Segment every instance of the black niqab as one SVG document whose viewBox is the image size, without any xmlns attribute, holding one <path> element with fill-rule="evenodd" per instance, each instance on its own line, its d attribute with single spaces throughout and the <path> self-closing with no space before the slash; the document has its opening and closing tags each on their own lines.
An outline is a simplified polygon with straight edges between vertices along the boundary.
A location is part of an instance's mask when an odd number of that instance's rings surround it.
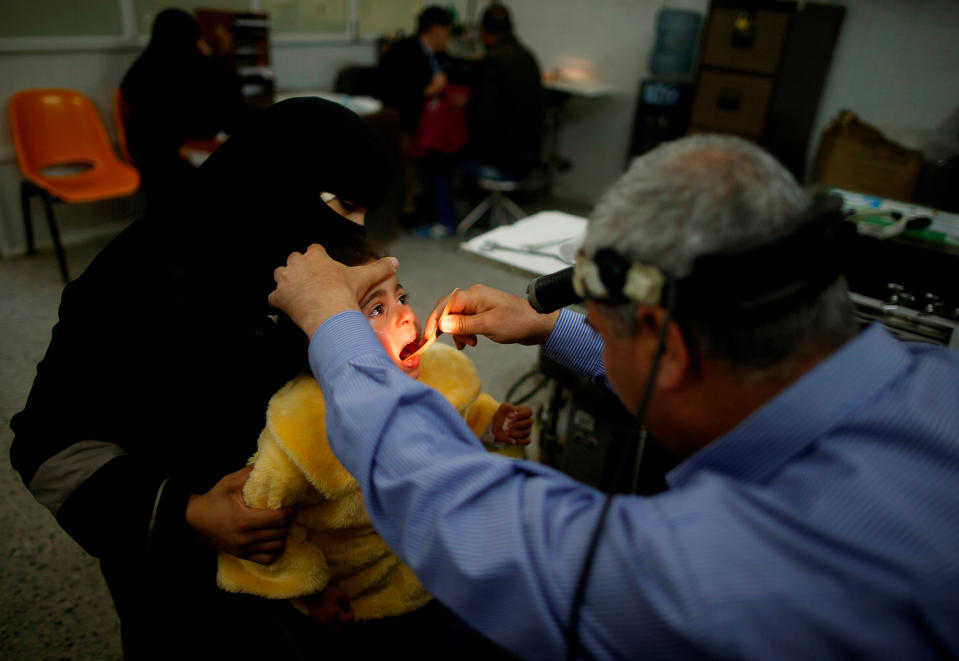
<svg viewBox="0 0 959 661">
<path fill-rule="evenodd" d="M 161 53 L 165 56 L 192 56 L 199 53 L 196 44 L 202 35 L 197 21 L 188 13 L 182 10 L 173 8 L 161 11 L 154 20 L 151 33 L 151 40 L 146 50 L 157 53 Z"/>
<path fill-rule="evenodd" d="M 198 169 L 195 188 L 184 195 L 184 213 L 177 217 L 184 236 L 190 237 L 194 251 L 206 264 L 197 265 L 208 273 L 214 268 L 245 284 L 242 288 L 264 298 L 273 287 L 273 272 L 294 251 L 302 251 L 315 242 L 323 245 L 332 253 L 357 241 L 363 228 L 337 214 L 320 198 L 322 192 L 330 192 L 349 202 L 373 209 L 383 201 L 389 178 L 388 157 L 379 139 L 360 116 L 340 105 L 321 98 L 294 98 L 269 107 L 241 133 L 231 138 Z"/>
<path fill-rule="evenodd" d="M 116 442 L 160 475 L 171 475 L 191 489 L 207 489 L 226 473 L 241 468 L 254 449 L 269 397 L 288 380 L 307 369 L 305 335 L 268 305 L 267 296 L 274 286 L 273 272 L 291 253 L 320 242 L 333 254 L 364 236 L 362 228 L 337 214 L 319 198 L 324 190 L 372 208 L 382 199 L 389 175 L 384 151 L 366 122 L 343 106 L 315 98 L 287 100 L 266 110 L 241 132 L 231 138 L 199 169 L 196 186 L 135 222 L 106 247 L 83 274 L 64 289 L 58 323 L 24 411 L 15 417 L 15 466 L 28 476 L 53 450 L 79 438 Z"/>
</svg>

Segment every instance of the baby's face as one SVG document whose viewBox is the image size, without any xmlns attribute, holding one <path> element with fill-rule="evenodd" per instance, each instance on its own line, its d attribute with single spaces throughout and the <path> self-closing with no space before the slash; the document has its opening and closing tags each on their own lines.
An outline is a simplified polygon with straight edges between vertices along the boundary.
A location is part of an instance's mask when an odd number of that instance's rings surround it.
<svg viewBox="0 0 959 661">
<path fill-rule="evenodd" d="M 418 378 L 420 365 L 420 357 L 404 358 L 414 352 L 421 332 L 421 323 L 413 310 L 407 303 L 407 296 L 394 275 L 377 285 L 361 302 L 360 309 L 368 318 L 373 330 L 383 347 L 400 369 L 413 378 Z"/>
</svg>

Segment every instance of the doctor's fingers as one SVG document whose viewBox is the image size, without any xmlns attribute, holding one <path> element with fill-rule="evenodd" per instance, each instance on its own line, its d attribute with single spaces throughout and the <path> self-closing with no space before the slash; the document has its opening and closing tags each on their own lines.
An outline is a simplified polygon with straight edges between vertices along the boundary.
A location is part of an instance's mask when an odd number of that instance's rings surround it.
<svg viewBox="0 0 959 661">
<path fill-rule="evenodd" d="M 459 292 L 449 310 L 449 315 L 440 320 L 440 329 L 456 336 L 474 336 L 483 335 L 497 343 L 518 343 L 528 344 L 538 340 L 543 323 L 539 315 L 530 305 L 527 300 L 506 292 L 482 285 L 473 285 L 467 289 Z"/>
</svg>

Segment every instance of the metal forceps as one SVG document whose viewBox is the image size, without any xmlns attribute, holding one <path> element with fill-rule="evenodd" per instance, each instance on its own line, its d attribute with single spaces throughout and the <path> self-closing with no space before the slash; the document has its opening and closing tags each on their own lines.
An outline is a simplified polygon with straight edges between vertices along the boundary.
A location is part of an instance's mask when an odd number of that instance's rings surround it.
<svg viewBox="0 0 959 661">
<path fill-rule="evenodd" d="M 560 261 L 565 264 L 571 264 L 566 259 L 555 253 L 547 252 L 527 247 L 528 248 L 508 246 L 492 240 L 487 240 L 481 244 L 480 249 L 484 251 L 501 250 L 518 253 L 552 258 Z"/>
</svg>

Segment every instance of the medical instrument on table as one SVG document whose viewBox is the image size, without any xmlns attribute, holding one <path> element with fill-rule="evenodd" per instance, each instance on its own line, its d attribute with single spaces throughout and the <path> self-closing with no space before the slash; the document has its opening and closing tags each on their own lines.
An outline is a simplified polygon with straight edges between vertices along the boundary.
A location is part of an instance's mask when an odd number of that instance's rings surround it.
<svg viewBox="0 0 959 661">
<path fill-rule="evenodd" d="M 433 322 L 428 322 L 428 325 L 424 332 L 422 343 L 416 351 L 406 358 L 406 360 L 413 357 L 421 354 L 435 342 L 440 334 L 439 325 L 440 320 L 447 315 L 454 299 L 459 290 L 457 287 L 449 295 L 447 302 L 442 311 Z"/>
<path fill-rule="evenodd" d="M 928 228 L 932 223 L 932 219 L 927 215 L 907 216 L 898 211 L 876 211 L 869 210 L 860 212 L 853 211 L 847 212 L 846 219 L 857 223 L 857 231 L 862 234 L 880 239 L 890 239 L 908 230 L 922 230 Z M 892 220 L 892 224 L 884 225 L 875 225 L 859 221 L 867 219 L 884 218 Z"/>
<path fill-rule="evenodd" d="M 565 237 L 558 239 L 553 239 L 548 241 L 536 243 L 526 243 L 518 245 L 520 248 L 528 250 L 539 250 L 546 247 L 571 242 L 577 239 L 577 237 Z"/>
<path fill-rule="evenodd" d="M 501 250 L 518 253 L 547 257 L 555 259 L 566 264 L 572 263 L 558 254 L 539 250 L 504 245 L 492 240 L 487 240 L 479 248 L 484 251 Z"/>
</svg>

